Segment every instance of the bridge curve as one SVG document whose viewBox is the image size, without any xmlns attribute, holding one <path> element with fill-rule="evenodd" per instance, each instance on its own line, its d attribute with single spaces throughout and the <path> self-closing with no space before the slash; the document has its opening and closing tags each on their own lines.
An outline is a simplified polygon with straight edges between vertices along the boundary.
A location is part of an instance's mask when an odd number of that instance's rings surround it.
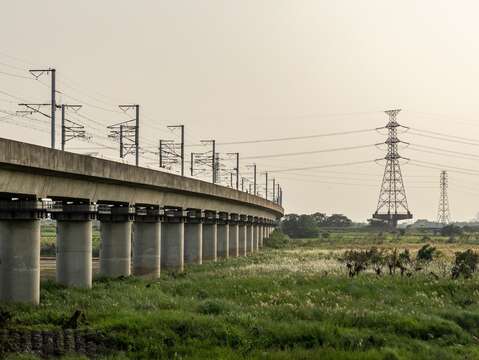
<svg viewBox="0 0 479 360">
<path fill-rule="evenodd" d="M 264 217 L 272 220 L 282 216 L 284 211 L 281 206 L 263 198 L 233 189 L 199 180 L 159 171 L 79 154 L 72 153 L 11 140 L 0 138 L 0 193 L 31 194 L 43 199 L 48 197 L 88 199 L 92 202 L 103 201 L 115 201 L 131 203 L 156 204 L 163 206 L 175 206 L 185 208 L 195 208 L 238 213 Z"/>
<path fill-rule="evenodd" d="M 212 183 L 150 169 L 0 138 L 0 301 L 18 301 L 38 304 L 40 288 L 40 220 L 48 215 L 57 222 L 56 254 L 56 278 L 59 283 L 68 286 L 90 288 L 92 283 L 92 225 L 95 220 L 100 222 L 101 249 L 100 254 L 100 272 L 102 276 L 113 277 L 133 275 L 159 277 L 161 268 L 182 272 L 185 264 L 201 264 L 205 261 L 215 261 L 219 258 L 245 256 L 259 250 L 274 227 L 274 222 L 284 214 L 282 206 L 266 199 Z"/>
</svg>

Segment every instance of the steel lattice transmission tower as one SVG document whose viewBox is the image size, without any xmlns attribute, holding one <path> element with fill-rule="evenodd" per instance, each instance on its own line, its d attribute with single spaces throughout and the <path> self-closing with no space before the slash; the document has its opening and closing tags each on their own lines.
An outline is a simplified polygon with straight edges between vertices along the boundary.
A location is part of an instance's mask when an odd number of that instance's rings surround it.
<svg viewBox="0 0 479 360">
<path fill-rule="evenodd" d="M 387 146 L 387 153 L 384 158 L 386 161 L 385 168 L 376 211 L 373 215 L 373 218 L 388 222 L 390 229 L 395 229 L 399 220 L 411 219 L 412 215 L 409 210 L 399 161 L 402 157 L 398 154 L 398 145 L 403 142 L 397 138 L 398 127 L 404 127 L 396 121 L 397 114 L 401 111 L 398 109 L 396 110 L 389 110 L 384 112 L 389 116 L 389 121 L 384 128 L 388 130 L 388 139 L 384 142 Z"/>
<path fill-rule="evenodd" d="M 450 222 L 450 214 L 448 196 L 447 192 L 448 184 L 448 176 L 447 171 L 443 170 L 440 175 L 440 195 L 438 211 L 437 222 L 445 225 Z"/>
</svg>

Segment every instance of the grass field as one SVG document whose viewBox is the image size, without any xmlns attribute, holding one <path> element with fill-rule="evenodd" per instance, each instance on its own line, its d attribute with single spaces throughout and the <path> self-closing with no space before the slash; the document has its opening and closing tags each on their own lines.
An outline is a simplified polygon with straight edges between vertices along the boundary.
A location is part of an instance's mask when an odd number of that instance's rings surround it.
<svg viewBox="0 0 479 360">
<path fill-rule="evenodd" d="M 420 237 L 386 238 L 378 241 L 377 234 L 339 234 L 330 234 L 329 239 L 296 240 L 284 248 L 266 249 L 253 256 L 190 267 L 185 274 L 162 274 L 162 278 L 155 281 L 135 278 L 96 281 L 92 290 L 66 289 L 47 281 L 42 284 L 41 303 L 40 307 L 20 306 L 3 306 L 13 316 L 8 325 L 21 329 L 56 329 L 78 309 L 86 313 L 86 320 L 79 326 L 100 331 L 108 341 L 109 351 L 103 357 L 150 359 L 168 358 L 187 359 L 474 359 L 479 359 L 479 278 L 451 280 L 448 269 L 455 251 L 479 248 L 472 240 L 448 243 L 446 239 L 432 239 L 443 254 L 440 264 L 433 262 L 427 271 L 415 272 L 409 277 L 383 275 L 379 277 L 369 270 L 353 278 L 348 277 L 346 267 L 337 258 L 346 250 L 373 245 L 388 248 L 409 248 L 414 253 L 421 245 Z M 429 275 L 431 269 L 442 275 L 438 277 Z M 11 354 L 10 359 L 30 358 Z"/>
</svg>

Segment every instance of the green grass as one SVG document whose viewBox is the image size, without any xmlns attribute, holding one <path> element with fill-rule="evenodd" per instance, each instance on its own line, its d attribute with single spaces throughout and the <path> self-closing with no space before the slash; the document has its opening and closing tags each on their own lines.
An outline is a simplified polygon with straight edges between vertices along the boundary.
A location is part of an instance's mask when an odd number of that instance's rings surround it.
<svg viewBox="0 0 479 360">
<path fill-rule="evenodd" d="M 162 278 L 156 281 L 133 278 L 118 280 L 96 280 L 92 290 L 67 289 L 50 282 L 42 283 L 41 305 L 37 307 L 8 305 L 3 307 L 14 315 L 9 326 L 26 329 L 56 329 L 77 309 L 85 311 L 87 323 L 82 327 L 103 332 L 111 345 L 110 358 L 158 359 L 162 358 L 215 359 L 479 359 L 479 278 L 455 280 L 445 277 L 436 280 L 425 273 L 415 274 L 411 277 L 381 276 L 365 273 L 351 279 L 346 276 L 346 269 L 331 267 L 330 246 L 322 247 L 319 239 L 306 247 L 294 245 L 281 249 L 266 249 L 254 256 L 190 267 L 184 275 L 162 273 Z"/>
</svg>

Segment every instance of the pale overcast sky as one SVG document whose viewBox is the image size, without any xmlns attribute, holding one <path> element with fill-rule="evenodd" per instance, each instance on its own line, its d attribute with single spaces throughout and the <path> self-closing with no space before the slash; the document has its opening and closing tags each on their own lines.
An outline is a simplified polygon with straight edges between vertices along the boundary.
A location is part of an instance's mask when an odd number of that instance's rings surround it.
<svg viewBox="0 0 479 360">
<path fill-rule="evenodd" d="M 410 209 L 416 218 L 436 218 L 439 197 L 439 168 L 449 169 L 451 214 L 454 220 L 472 219 L 479 210 L 479 164 L 479 117 L 477 85 L 479 81 L 478 1 L 404 0 L 400 1 L 380 0 L 262 0 L 78 1 L 15 1 L 2 1 L 0 16 L 0 109 L 6 113 L 18 110 L 17 101 L 48 102 L 48 75 L 37 82 L 23 77 L 31 77 L 25 69 L 37 67 L 56 67 L 60 103 L 80 103 L 85 106 L 73 118 L 84 123 L 92 136 L 92 143 L 70 142 L 67 146 L 79 152 L 101 152 L 113 157 L 116 151 L 96 149 L 99 145 L 118 146 L 106 139 L 106 126 L 126 119 L 113 111 L 119 103 L 140 103 L 142 118 L 142 145 L 153 152 L 159 138 L 175 138 L 165 125 L 185 124 L 188 145 L 211 137 L 220 142 L 288 137 L 377 128 L 384 125 L 387 119 L 382 110 L 401 107 L 398 120 L 411 128 L 451 135 L 448 142 L 431 133 L 425 137 L 412 130 L 400 136 L 412 144 L 400 152 L 412 161 L 402 167 Z M 375 210 L 384 164 L 366 163 L 338 167 L 274 173 L 274 170 L 366 161 L 384 157 L 384 148 L 366 147 L 358 149 L 298 156 L 243 160 L 243 165 L 256 161 L 260 172 L 268 170 L 284 187 L 284 205 L 287 212 L 312 212 L 343 213 L 358 221 L 365 221 Z M 296 141 L 218 146 L 219 153 L 238 152 L 244 157 L 376 144 L 385 140 L 384 133 L 369 132 Z M 0 136 L 49 146 L 48 119 L 36 114 L 32 119 L 9 117 L 0 120 Z M 146 154 L 142 164 L 157 162 L 155 154 Z M 427 168 L 413 165 L 413 161 L 434 163 Z M 187 147 L 188 152 L 206 150 L 198 147 Z"/>
</svg>

